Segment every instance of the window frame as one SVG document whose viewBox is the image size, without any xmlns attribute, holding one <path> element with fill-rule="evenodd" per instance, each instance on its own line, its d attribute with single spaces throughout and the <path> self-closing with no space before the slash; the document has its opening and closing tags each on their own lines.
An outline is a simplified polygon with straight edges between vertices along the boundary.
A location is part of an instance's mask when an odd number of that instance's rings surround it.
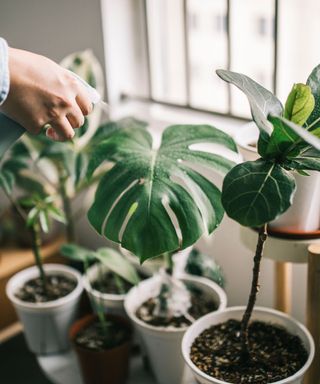
<svg viewBox="0 0 320 384">
<path fill-rule="evenodd" d="M 190 71 L 188 27 L 188 14 L 187 10 L 188 0 L 183 0 L 184 38 L 185 58 L 186 103 L 178 104 L 168 101 L 159 100 L 153 97 L 151 73 L 148 20 L 148 0 L 101 0 L 106 69 L 107 93 L 106 97 L 111 107 L 125 101 L 129 101 L 156 104 L 160 106 L 201 113 L 243 121 L 248 121 L 249 119 L 232 113 L 232 98 L 231 85 L 227 84 L 228 105 L 227 112 L 221 112 L 192 106 L 190 102 Z M 276 94 L 277 88 L 278 60 L 278 35 L 279 13 L 279 0 L 274 0 L 273 45 L 274 52 L 273 73 L 273 90 Z M 226 69 L 230 70 L 232 61 L 230 20 L 231 16 L 231 0 L 225 0 L 227 7 L 226 23 L 227 33 L 227 65 Z M 126 77 L 129 87 L 124 83 L 123 74 L 131 74 Z M 112 36 L 117 36 L 118 44 L 114 45 Z M 133 27 L 138 25 L 140 26 L 139 33 Z M 135 55 L 134 50 L 139 51 L 141 55 Z M 125 31 L 121 28 L 126 25 Z M 114 22 L 115 18 L 119 23 Z"/>
</svg>

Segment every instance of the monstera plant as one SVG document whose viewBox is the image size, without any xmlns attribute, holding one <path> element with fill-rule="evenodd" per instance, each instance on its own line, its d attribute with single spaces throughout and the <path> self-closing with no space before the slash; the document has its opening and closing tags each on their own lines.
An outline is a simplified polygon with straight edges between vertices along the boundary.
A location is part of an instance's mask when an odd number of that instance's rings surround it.
<svg viewBox="0 0 320 384">
<path fill-rule="evenodd" d="M 306 84 L 295 84 L 288 97 L 284 108 L 276 96 L 248 77 L 241 74 L 218 69 L 217 74 L 224 80 L 237 86 L 247 97 L 249 101 L 253 118 L 260 131 L 258 143 L 258 152 L 261 158 L 255 161 L 244 162 L 234 167 L 226 176 L 224 180 L 222 194 L 222 202 L 227 214 L 241 225 L 258 228 L 259 234 L 254 263 L 253 278 L 249 300 L 241 325 L 242 349 L 244 355 L 249 357 L 248 332 L 248 327 L 256 299 L 259 286 L 258 282 L 263 246 L 267 236 L 267 224 L 286 211 L 292 203 L 296 188 L 293 172 L 298 172 L 308 178 L 308 171 L 320 171 L 320 147 L 319 143 L 320 131 L 320 65 L 313 70 Z"/>
<path fill-rule="evenodd" d="M 216 128 L 206 125 L 175 125 L 167 128 L 163 133 L 160 148 L 154 148 L 152 138 L 148 131 L 139 127 L 119 130 L 96 146 L 88 167 L 89 178 L 104 161 L 113 162 L 113 167 L 106 172 L 99 183 L 93 204 L 88 213 L 89 221 L 100 234 L 117 243 L 139 257 L 142 262 L 149 258 L 188 247 L 198 240 L 202 234 L 212 232 L 220 223 L 224 213 L 221 202 L 221 193 L 216 186 L 195 169 L 195 165 L 207 167 L 223 174 L 231 169 L 234 163 L 221 155 L 190 149 L 191 145 L 198 143 L 216 143 L 232 151 L 237 152 L 235 144 L 229 136 Z"/>
</svg>

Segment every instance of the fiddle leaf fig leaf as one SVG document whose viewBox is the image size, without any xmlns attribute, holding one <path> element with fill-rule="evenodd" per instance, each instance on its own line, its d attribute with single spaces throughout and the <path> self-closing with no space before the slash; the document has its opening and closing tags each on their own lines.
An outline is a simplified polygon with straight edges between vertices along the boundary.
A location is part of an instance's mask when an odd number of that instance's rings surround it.
<svg viewBox="0 0 320 384">
<path fill-rule="evenodd" d="M 121 254 L 115 250 L 111 248 L 99 248 L 96 253 L 96 258 L 104 265 L 110 270 L 130 283 L 134 285 L 139 283 L 140 279 L 135 269 L 131 263 Z"/>
<path fill-rule="evenodd" d="M 320 120 L 318 124 L 314 123 L 320 118 L 320 64 L 313 69 L 313 70 L 307 80 L 307 84 L 310 88 L 315 100 L 315 105 L 313 110 L 307 121 L 307 125 L 310 126 L 311 124 L 315 124 L 313 128 L 319 127 L 320 125 Z"/>
<path fill-rule="evenodd" d="M 282 115 L 283 109 L 282 105 L 278 98 L 269 91 L 250 78 L 242 74 L 225 70 L 217 70 L 216 72 L 219 77 L 228 82 L 238 87 L 247 96 L 251 109 L 252 116 L 259 129 L 266 132 L 269 136 L 272 132 L 272 126 L 267 118 L 269 114 L 277 116 Z"/>
<path fill-rule="evenodd" d="M 261 226 L 273 220 L 288 209 L 291 205 L 296 186 L 294 177 L 287 171 L 278 164 L 260 159 L 253 162 L 245 162 L 234 167 L 226 176 L 223 183 L 222 196 L 222 202 L 228 216 L 235 220 L 242 225 L 252 227 Z"/>
<path fill-rule="evenodd" d="M 313 130 L 312 131 L 311 133 L 318 138 L 320 138 L 320 127 L 317 128 Z"/>
<path fill-rule="evenodd" d="M 295 131 L 294 131 L 283 121 L 278 118 L 270 115 L 269 120 L 273 125 L 273 131 L 270 138 L 269 142 L 265 151 L 265 156 L 263 157 L 270 158 L 276 158 L 283 155 L 287 150 L 294 147 L 298 142 L 300 138 Z"/>
<path fill-rule="evenodd" d="M 204 143 L 217 143 L 229 150 L 236 152 L 236 144 L 226 133 L 207 125 L 177 125 L 168 127 L 163 133 L 161 145 L 158 149 L 153 148 L 151 135 L 144 129 L 121 129 L 97 146 L 89 165 L 89 176 L 103 161 L 113 161 L 114 165 L 100 180 L 93 203 L 88 214 L 89 221 L 98 232 L 111 240 L 119 243 L 136 255 L 143 261 L 151 257 L 179 249 L 183 249 L 194 243 L 203 233 L 211 233 L 219 224 L 223 216 L 219 189 L 193 168 L 197 166 L 203 166 L 224 174 L 230 170 L 234 163 L 221 155 L 190 149 L 191 144 Z"/>
<path fill-rule="evenodd" d="M 289 168 L 292 169 L 300 171 L 305 170 L 309 170 L 320 171 L 320 151 L 317 150 L 309 146 L 306 150 L 302 151 L 299 155 L 294 157 L 295 158 L 288 158 L 284 165 Z"/>
<path fill-rule="evenodd" d="M 299 137 L 299 140 L 296 141 L 295 145 L 292 146 L 293 151 L 297 145 L 299 144 L 299 148 L 301 143 L 306 147 L 311 146 L 318 150 L 320 150 L 320 142 L 318 138 L 311 132 L 304 128 L 282 117 L 274 116 L 269 118 L 275 123 L 279 124 L 281 122 L 284 130 L 289 134 L 291 138 L 290 140 L 295 137 Z"/>
<path fill-rule="evenodd" d="M 302 126 L 306 122 L 313 110 L 315 105 L 315 100 L 310 87 L 306 85 L 300 83 L 298 84 L 294 84 L 285 104 L 284 117 L 294 123 Z"/>
</svg>

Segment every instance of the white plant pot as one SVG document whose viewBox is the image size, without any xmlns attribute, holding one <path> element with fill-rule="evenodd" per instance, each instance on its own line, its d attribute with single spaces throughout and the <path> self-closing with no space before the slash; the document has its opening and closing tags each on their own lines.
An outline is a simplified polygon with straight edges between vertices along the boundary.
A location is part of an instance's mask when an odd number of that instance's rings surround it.
<svg viewBox="0 0 320 384">
<path fill-rule="evenodd" d="M 125 309 L 128 315 L 134 324 L 136 331 L 140 334 L 158 384 L 180 384 L 184 373 L 185 365 L 181 353 L 181 342 L 184 334 L 188 327 L 179 328 L 171 327 L 156 327 L 145 323 L 136 316 L 136 312 L 143 302 L 147 301 L 150 297 L 155 297 L 159 288 L 157 280 L 152 278 L 144 281 L 129 291 L 125 300 Z M 215 299 L 219 306 L 219 310 L 224 309 L 227 303 L 226 293 L 216 284 L 208 279 L 188 275 L 184 275 L 182 280 L 186 282 L 192 282 L 206 291 Z"/>
<path fill-rule="evenodd" d="M 257 143 L 259 135 L 259 130 L 254 122 L 250 122 L 238 128 L 236 133 L 234 139 L 237 145 L 238 145 L 239 151 L 245 161 L 256 161 L 259 157 L 256 146 L 252 145 Z"/>
<path fill-rule="evenodd" d="M 109 313 L 126 317 L 126 313 L 124 309 L 124 301 L 127 294 L 111 294 L 103 293 L 97 290 L 92 287 L 92 283 L 98 279 L 100 271 L 104 272 L 104 271 L 108 269 L 103 266 L 98 266 L 98 264 L 95 264 L 88 269 L 87 272 L 83 277 L 83 284 L 85 289 L 89 296 L 91 302 L 97 303 L 98 305 L 103 307 L 106 313 Z"/>
<path fill-rule="evenodd" d="M 70 349 L 68 333 L 69 328 L 74 321 L 76 317 L 81 294 L 83 290 L 81 274 L 74 269 L 65 265 L 55 264 L 46 264 L 43 268 L 47 274 L 57 273 L 75 279 L 77 284 L 74 290 L 66 296 L 56 300 L 44 303 L 31 303 L 23 301 L 16 297 L 15 293 L 28 281 L 39 276 L 38 268 L 34 266 L 17 273 L 8 282 L 6 288 L 6 294 L 14 306 L 20 320 L 23 323 L 25 335 L 29 349 L 36 354 L 42 355 L 53 354 Z"/>
<path fill-rule="evenodd" d="M 241 320 L 245 309 L 245 307 L 231 307 L 222 311 L 209 314 L 196 321 L 186 332 L 182 342 L 182 353 L 185 361 L 192 371 L 197 381 L 202 384 L 230 384 L 230 383 L 216 379 L 206 374 L 194 365 L 190 358 L 190 349 L 195 339 L 205 330 L 212 326 L 226 321 L 232 319 Z M 303 378 L 314 357 L 315 349 L 313 340 L 308 330 L 300 323 L 291 317 L 279 311 L 268 308 L 260 307 L 256 307 L 253 313 L 252 319 L 275 324 L 285 327 L 287 331 L 299 337 L 302 341 L 309 354 L 308 358 L 304 366 L 297 372 L 293 375 L 285 379 L 278 381 L 272 383 L 274 384 L 302 384 Z"/>
<path fill-rule="evenodd" d="M 277 219 L 270 223 L 270 227 L 283 230 L 307 232 L 319 230 L 320 224 L 320 172 L 309 172 L 311 176 L 303 176 L 298 174 L 294 174 L 297 188 L 294 197 L 292 206 L 282 215 Z"/>
</svg>

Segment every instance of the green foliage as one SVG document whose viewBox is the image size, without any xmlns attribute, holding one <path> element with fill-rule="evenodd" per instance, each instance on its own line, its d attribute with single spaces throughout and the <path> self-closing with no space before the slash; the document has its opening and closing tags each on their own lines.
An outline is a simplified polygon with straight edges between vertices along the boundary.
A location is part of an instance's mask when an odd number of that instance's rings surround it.
<svg viewBox="0 0 320 384">
<path fill-rule="evenodd" d="M 89 211 L 88 216 L 90 222 L 97 231 L 111 240 L 119 243 L 136 255 L 143 261 L 154 256 L 185 248 L 194 243 L 204 233 L 211 233 L 219 224 L 223 216 L 220 190 L 194 169 L 193 165 L 204 166 L 224 174 L 231 169 L 234 163 L 219 155 L 190 149 L 191 144 L 202 143 L 217 143 L 232 151 L 236 151 L 235 143 L 228 135 L 213 127 L 206 125 L 175 125 L 168 128 L 163 132 L 161 146 L 157 149 L 153 149 L 151 136 L 143 127 L 123 128 L 116 131 L 106 140 L 97 145 L 89 163 L 88 172 L 89 178 L 104 161 L 114 162 L 114 166 L 104 174 L 97 189 L 94 202 Z M 178 237 L 177 232 L 169 213 L 174 214 L 182 237 Z"/>
<path fill-rule="evenodd" d="M 217 75 L 224 80 L 238 87 L 247 97 L 250 105 L 253 118 L 259 129 L 270 135 L 272 131 L 272 126 L 268 120 L 268 115 L 282 115 L 283 109 L 281 102 L 277 98 L 277 97 L 253 80 L 242 74 L 225 70 L 217 70 Z"/>
<path fill-rule="evenodd" d="M 315 104 L 315 100 L 312 94 L 311 89 L 308 85 L 302 84 L 294 84 L 294 85 L 288 97 L 285 105 L 284 116 L 287 119 L 299 125 L 303 125 L 307 120 L 311 114 L 314 108 Z"/>
<path fill-rule="evenodd" d="M 65 217 L 63 213 L 59 208 L 55 206 L 54 199 L 52 196 L 46 196 L 46 197 L 35 195 L 25 198 L 20 199 L 19 203 L 21 207 L 28 209 L 28 214 L 26 223 L 27 227 L 32 228 L 39 224 L 43 232 L 47 233 L 49 232 L 50 224 L 51 220 L 55 220 L 62 223 L 65 223 Z"/>
<path fill-rule="evenodd" d="M 241 224 L 245 226 L 259 226 L 272 220 L 287 210 L 291 205 L 295 189 L 295 181 L 293 176 L 286 170 L 278 164 L 260 159 L 254 162 L 246 162 L 238 165 L 231 170 L 226 176 L 223 183 L 222 200 L 223 205 L 228 215 Z"/>
<path fill-rule="evenodd" d="M 75 244 L 66 244 L 61 247 L 61 252 L 64 256 L 69 258 L 69 259 L 82 262 L 85 266 L 86 269 L 90 262 L 97 260 L 105 266 L 111 271 L 117 275 L 121 277 L 130 283 L 134 285 L 139 283 L 140 279 L 135 269 L 131 264 L 122 254 L 111 248 L 104 247 L 94 251 L 81 247 Z"/>
<path fill-rule="evenodd" d="M 319 130 L 315 127 L 320 119 L 320 70 L 318 66 L 312 73 L 308 80 L 308 85 L 300 84 L 295 84 L 287 99 L 284 112 L 282 109 L 280 101 L 270 92 L 246 76 L 226 71 L 218 71 L 219 76 L 241 89 L 246 95 L 250 104 L 253 118 L 260 130 L 258 149 L 261 158 L 254 162 L 245 162 L 234 167 L 224 179 L 222 193 L 222 203 L 228 215 L 241 224 L 247 226 L 261 226 L 273 220 L 286 211 L 292 203 L 296 187 L 293 175 L 288 171 L 296 171 L 303 175 L 308 175 L 307 171 L 320 170 L 320 151 Z"/>
<path fill-rule="evenodd" d="M 5 192 L 5 193 L 10 195 L 16 183 L 17 179 L 17 174 L 23 169 L 27 168 L 27 165 L 24 158 L 20 157 L 17 156 L 16 158 L 12 157 L 7 158 L 6 160 L 2 162 L 0 169 L 0 186 Z"/>
<path fill-rule="evenodd" d="M 190 274 L 207 278 L 215 282 L 222 287 L 224 287 L 225 283 L 224 275 L 220 266 L 216 263 L 212 257 L 201 252 L 194 248 L 190 253 L 187 260 L 185 271 Z"/>
<path fill-rule="evenodd" d="M 320 116 L 320 64 L 313 69 L 313 70 L 307 80 L 307 84 L 310 88 L 315 100 L 315 106 L 312 112 L 307 121 L 307 125 L 309 126 L 313 124 L 313 129 L 318 128 L 316 127 L 320 126 L 320 122 L 316 123 L 318 120 Z"/>
</svg>

